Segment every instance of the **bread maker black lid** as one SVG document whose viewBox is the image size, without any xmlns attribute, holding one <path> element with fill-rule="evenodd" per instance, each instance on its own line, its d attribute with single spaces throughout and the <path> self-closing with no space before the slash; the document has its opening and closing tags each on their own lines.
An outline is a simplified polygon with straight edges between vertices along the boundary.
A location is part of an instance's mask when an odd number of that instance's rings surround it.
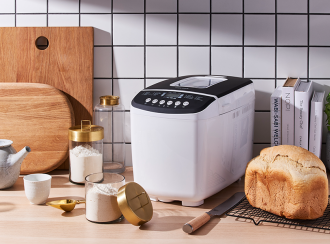
<svg viewBox="0 0 330 244">
<path fill-rule="evenodd" d="M 217 96 L 219 98 L 252 83 L 251 79 L 228 76 L 201 75 L 192 75 L 190 76 L 183 76 L 162 81 L 146 88 L 145 90 L 151 89 L 154 90 L 166 90 L 195 92 Z M 194 78 L 192 77 L 210 78 L 218 79 L 222 79 L 223 81 L 217 83 L 209 86 L 197 88 L 198 87 L 177 86 L 173 86 L 173 83 L 180 83 L 179 80 L 188 80 L 188 78 Z"/>
</svg>

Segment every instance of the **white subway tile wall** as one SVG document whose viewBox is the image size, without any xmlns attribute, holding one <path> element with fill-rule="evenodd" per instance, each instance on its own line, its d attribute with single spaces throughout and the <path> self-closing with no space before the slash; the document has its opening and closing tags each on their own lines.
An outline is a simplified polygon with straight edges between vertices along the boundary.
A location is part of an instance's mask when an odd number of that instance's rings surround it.
<svg viewBox="0 0 330 244">
<path fill-rule="evenodd" d="M 256 92 L 254 146 L 254 155 L 258 154 L 261 149 L 270 145 L 270 103 L 269 98 L 276 86 L 283 85 L 287 76 L 297 76 L 317 82 L 328 94 L 330 86 L 330 1 L 326 0 L 0 0 L 0 27 L 25 26 L 94 26 L 94 105 L 98 104 L 100 95 L 119 95 L 126 109 L 125 133 L 127 165 L 131 165 L 130 113 L 130 103 L 135 94 L 145 87 L 166 79 L 182 75 L 197 74 L 230 75 L 245 77 L 253 80 Z M 324 127 L 323 143 L 326 131 Z"/>
<path fill-rule="evenodd" d="M 321 46 L 324 45 L 328 45 L 330 41 L 330 25 L 329 27 L 330 16 L 328 15 L 311 15 L 310 18 L 310 45 L 317 45 Z"/>
<path fill-rule="evenodd" d="M 179 14 L 178 19 L 179 31 L 178 35 L 179 34 L 178 38 L 179 40 L 178 44 L 181 45 L 209 45 L 210 43 L 210 14 Z"/>
<path fill-rule="evenodd" d="M 112 21 L 111 14 L 81 14 L 80 17 L 80 22 L 81 26 L 93 26 L 94 28 L 94 45 L 110 45 L 112 44 L 111 25 Z"/>
<path fill-rule="evenodd" d="M 280 15 L 278 16 L 277 17 L 277 44 L 280 45 L 294 45 L 298 46 L 299 45 L 306 46 L 308 42 L 307 25 L 308 27 L 308 16 L 306 15 Z"/>
<path fill-rule="evenodd" d="M 17 15 L 16 18 L 16 26 L 19 27 L 47 27 L 48 17 L 46 14 L 25 14 L 23 15 Z"/>
<path fill-rule="evenodd" d="M 48 5 L 49 5 L 47 0 L 27 0 L 29 1 L 23 0 L 16 0 L 16 12 L 19 13 L 47 13 L 48 11 Z"/>
<path fill-rule="evenodd" d="M 129 47 L 113 47 L 113 77 L 116 78 L 143 78 L 144 76 L 144 72 L 145 64 L 144 66 L 145 55 L 145 51 L 144 47 L 134 47 L 127 46 Z"/>
<path fill-rule="evenodd" d="M 111 6 L 112 8 L 112 1 L 108 0 L 79 0 L 80 11 L 78 12 L 83 13 L 111 13 L 112 11 Z M 23 0 L 25 1 L 27 0 Z"/>
<path fill-rule="evenodd" d="M 113 17 L 113 40 L 114 45 L 143 45 L 144 43 L 144 15 L 142 14 L 114 14 Z"/>
<path fill-rule="evenodd" d="M 244 77 L 266 78 L 274 78 L 275 76 L 275 47 L 244 47 Z"/>
<path fill-rule="evenodd" d="M 15 0 L 0 0 L 0 13 L 15 13 Z"/>
<path fill-rule="evenodd" d="M 102 47 L 98 46 L 94 47 L 94 77 L 97 78 L 107 78 L 112 77 L 112 53 L 113 51 L 111 47 L 104 47 Z"/>
<path fill-rule="evenodd" d="M 245 34 L 244 36 L 245 40 L 244 40 L 246 45 L 274 45 L 275 43 L 275 16 L 273 15 L 246 15 L 245 18 L 245 24 L 244 22 L 245 31 L 244 29 Z"/>
<path fill-rule="evenodd" d="M 243 0 L 244 4 L 244 11 L 247 13 L 274 13 L 276 9 L 275 3 L 276 5 L 276 0 Z"/>
<path fill-rule="evenodd" d="M 116 13 L 143 13 L 144 11 L 144 0 L 112 0 L 113 2 L 113 12 Z M 109 0 L 108 1 L 109 3 Z"/>
<path fill-rule="evenodd" d="M 114 94 L 119 96 L 120 98 L 121 103 L 124 105 L 125 109 L 129 109 L 132 98 L 140 91 L 144 88 L 144 80 L 142 79 L 114 79 L 113 82 L 113 92 Z"/>
<path fill-rule="evenodd" d="M 277 77 L 280 78 L 286 78 L 287 76 L 294 77 L 306 78 L 307 76 L 307 69 L 308 71 L 307 62 L 307 55 L 308 49 L 305 47 L 278 47 L 277 50 Z"/>
<path fill-rule="evenodd" d="M 242 40 L 243 20 L 242 22 L 243 15 L 241 14 L 213 14 L 212 17 L 212 29 L 211 44 L 214 45 L 242 45 Z"/>
<path fill-rule="evenodd" d="M 177 15 L 175 14 L 148 14 L 146 17 L 146 45 L 176 45 L 177 43 Z"/>
<path fill-rule="evenodd" d="M 235 76 L 242 77 L 242 47 L 212 47 L 211 50 L 212 55 L 211 58 L 212 67 L 211 73 L 212 75 L 225 74 L 229 76 Z"/>
<path fill-rule="evenodd" d="M 11 15 L 0 15 L 0 19 L 1 27 L 15 27 L 16 19 L 14 14 L 9 14 Z"/>
<path fill-rule="evenodd" d="M 147 47 L 146 50 L 146 76 L 149 77 L 176 77 L 177 59 L 177 51 L 176 47 Z"/>
<path fill-rule="evenodd" d="M 208 0 L 180 0 L 179 3 L 179 12 L 189 12 L 187 13 L 194 12 L 209 12 L 210 10 L 210 1 Z"/>
<path fill-rule="evenodd" d="M 212 7 L 212 12 L 233 12 L 242 13 L 243 6 L 242 4 L 242 0 L 213 0 L 211 1 Z"/>
<path fill-rule="evenodd" d="M 79 0 L 73 0 L 67 1 L 69 0 L 48 0 L 48 13 L 79 13 Z"/>
<path fill-rule="evenodd" d="M 79 26 L 79 14 L 49 14 L 48 17 L 48 26 L 53 27 L 57 27 L 61 26 L 62 27 L 75 27 Z"/>
<path fill-rule="evenodd" d="M 173 13 L 177 12 L 177 0 L 165 0 L 167 1 L 161 0 L 146 0 L 145 2 L 146 12 L 158 12 Z"/>
<path fill-rule="evenodd" d="M 280 13 L 307 13 L 308 5 L 307 0 L 277 0 L 277 12 Z"/>
<path fill-rule="evenodd" d="M 208 47 L 179 47 L 179 73 L 178 71 L 179 76 L 190 75 L 208 74 L 209 72 L 210 62 L 210 52 Z"/>
</svg>

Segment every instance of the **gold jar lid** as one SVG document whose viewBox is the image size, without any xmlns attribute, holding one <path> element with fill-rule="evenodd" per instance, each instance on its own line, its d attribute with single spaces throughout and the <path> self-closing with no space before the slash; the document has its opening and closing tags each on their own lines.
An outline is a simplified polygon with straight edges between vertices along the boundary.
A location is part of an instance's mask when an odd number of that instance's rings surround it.
<svg viewBox="0 0 330 244">
<path fill-rule="evenodd" d="M 98 141 L 103 139 L 104 137 L 104 128 L 100 126 L 95 125 L 91 125 L 91 121 L 90 120 L 81 120 L 81 125 L 77 125 L 69 128 L 69 140 L 79 142 L 85 142 Z M 83 121 L 87 121 L 90 123 L 87 125 L 83 125 Z"/>
<path fill-rule="evenodd" d="M 138 226 L 143 224 L 147 222 L 152 219 L 153 213 L 153 209 L 151 201 L 148 195 L 144 189 L 138 184 L 134 182 L 129 182 L 120 188 L 117 195 L 117 199 L 118 205 L 122 213 L 127 220 L 132 224 Z"/>
<path fill-rule="evenodd" d="M 115 96 L 108 95 L 104 96 L 101 96 L 100 99 L 100 105 L 118 105 L 119 103 L 119 96 Z"/>
</svg>

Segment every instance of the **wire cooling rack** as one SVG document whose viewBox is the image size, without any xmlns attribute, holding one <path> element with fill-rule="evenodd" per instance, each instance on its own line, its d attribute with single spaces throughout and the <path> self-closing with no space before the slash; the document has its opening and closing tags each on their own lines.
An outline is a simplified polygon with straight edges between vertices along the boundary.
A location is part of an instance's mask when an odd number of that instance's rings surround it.
<svg viewBox="0 0 330 244">
<path fill-rule="evenodd" d="M 258 225 L 263 222 L 274 223 L 279 224 L 299 226 L 303 227 L 330 230 L 330 206 L 329 202 L 323 216 L 317 219 L 313 220 L 293 220 L 284 218 L 254 207 L 250 205 L 246 197 L 241 200 L 239 204 L 230 211 L 226 213 L 227 216 L 231 216 L 239 218 L 249 219 L 252 220 L 255 225 Z"/>
</svg>

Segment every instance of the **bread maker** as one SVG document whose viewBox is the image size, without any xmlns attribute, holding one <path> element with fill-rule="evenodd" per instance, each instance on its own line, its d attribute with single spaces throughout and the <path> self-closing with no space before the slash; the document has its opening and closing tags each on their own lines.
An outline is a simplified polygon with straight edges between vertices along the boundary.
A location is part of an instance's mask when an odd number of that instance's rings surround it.
<svg viewBox="0 0 330 244">
<path fill-rule="evenodd" d="M 138 93 L 133 99 L 131 105 L 131 130 L 132 158 L 134 181 L 141 185 L 148 193 L 151 199 L 155 201 L 171 202 L 176 200 L 181 201 L 183 206 L 198 206 L 204 203 L 204 199 L 218 192 L 239 179 L 244 173 L 247 164 L 252 157 L 255 93 L 253 83 L 249 79 L 225 76 L 201 76 L 186 76 L 165 80 L 146 88 Z"/>
</svg>

